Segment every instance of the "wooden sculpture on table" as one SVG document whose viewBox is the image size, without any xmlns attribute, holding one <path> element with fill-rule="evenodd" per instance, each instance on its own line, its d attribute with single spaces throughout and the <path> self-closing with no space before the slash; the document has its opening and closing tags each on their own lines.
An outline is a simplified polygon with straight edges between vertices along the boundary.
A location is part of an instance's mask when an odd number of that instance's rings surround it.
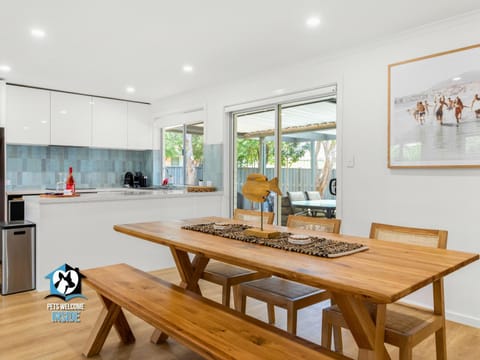
<svg viewBox="0 0 480 360">
<path fill-rule="evenodd" d="M 265 175 L 255 173 L 249 175 L 242 188 L 242 192 L 245 198 L 251 201 L 260 203 L 261 213 L 261 228 L 259 229 L 253 228 L 245 230 L 245 234 L 265 238 L 273 238 L 278 237 L 280 233 L 274 230 L 264 230 L 263 225 L 263 205 L 272 190 L 279 195 L 283 195 L 278 186 L 278 178 L 275 178 L 269 181 Z"/>
</svg>

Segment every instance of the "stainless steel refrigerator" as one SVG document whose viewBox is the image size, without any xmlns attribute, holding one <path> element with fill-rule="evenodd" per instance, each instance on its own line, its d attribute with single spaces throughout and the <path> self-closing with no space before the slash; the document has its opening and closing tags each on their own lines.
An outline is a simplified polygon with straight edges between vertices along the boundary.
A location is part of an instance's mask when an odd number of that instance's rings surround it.
<svg viewBox="0 0 480 360">
<path fill-rule="evenodd" d="M 6 87 L 5 82 L 0 79 L 0 230 L 1 294 L 3 295 L 35 289 L 36 248 L 35 243 L 35 224 L 27 221 L 7 222 L 6 215 L 7 214 L 6 187 L 5 175 L 6 169 L 6 145 L 5 134 L 6 98 Z"/>
</svg>

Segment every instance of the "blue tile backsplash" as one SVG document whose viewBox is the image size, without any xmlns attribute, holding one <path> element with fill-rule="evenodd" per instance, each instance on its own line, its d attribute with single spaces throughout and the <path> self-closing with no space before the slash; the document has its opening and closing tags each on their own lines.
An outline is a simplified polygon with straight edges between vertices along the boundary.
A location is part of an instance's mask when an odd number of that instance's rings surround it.
<svg viewBox="0 0 480 360">
<path fill-rule="evenodd" d="M 59 179 L 59 173 L 65 176 L 70 166 L 72 166 L 77 187 L 85 187 L 106 188 L 122 186 L 125 172 L 129 171 L 133 172 L 140 171 L 147 176 L 152 185 L 153 163 L 152 150 L 146 151 L 103 149 L 97 149 L 81 147 L 7 145 L 7 162 L 6 171 L 7 189 L 43 188 L 53 186 Z"/>
</svg>

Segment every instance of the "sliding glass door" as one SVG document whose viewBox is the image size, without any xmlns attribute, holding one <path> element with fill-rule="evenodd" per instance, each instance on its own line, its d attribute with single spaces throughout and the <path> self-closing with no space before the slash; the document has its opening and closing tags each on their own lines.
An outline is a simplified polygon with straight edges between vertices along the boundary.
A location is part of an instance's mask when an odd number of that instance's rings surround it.
<svg viewBox="0 0 480 360">
<path fill-rule="evenodd" d="M 260 173 L 266 175 L 269 179 L 275 176 L 275 151 L 273 131 L 276 121 L 276 110 L 271 108 L 266 108 L 247 113 L 234 114 L 234 162 L 237 166 L 234 166 L 233 182 L 234 196 L 234 208 L 247 209 L 259 209 L 261 204 L 255 204 L 251 202 L 242 195 L 242 187 L 250 173 Z M 273 193 L 264 205 L 264 210 L 273 211 Z"/>
<path fill-rule="evenodd" d="M 275 104 L 270 107 L 233 113 L 233 180 L 233 208 L 254 209 L 259 209 L 260 204 L 253 204 L 242 196 L 242 187 L 250 173 L 260 173 L 266 175 L 268 179 L 278 177 L 283 196 L 286 197 L 288 192 L 316 192 L 318 197 L 325 199 L 331 199 L 336 197 L 329 191 L 329 181 L 336 177 L 336 95 L 306 101 Z M 272 194 L 263 205 L 264 210 L 275 211 L 277 223 L 285 224 L 286 218 L 292 209 L 283 207 L 284 213 L 282 217 L 282 203 L 288 203 Z"/>
</svg>

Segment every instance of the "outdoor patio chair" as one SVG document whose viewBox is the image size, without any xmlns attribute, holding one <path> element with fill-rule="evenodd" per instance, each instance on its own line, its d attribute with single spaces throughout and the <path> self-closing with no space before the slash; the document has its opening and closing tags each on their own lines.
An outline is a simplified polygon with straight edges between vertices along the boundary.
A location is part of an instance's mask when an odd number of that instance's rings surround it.
<svg viewBox="0 0 480 360">
<path fill-rule="evenodd" d="M 319 191 L 306 191 L 305 193 L 308 200 L 321 200 L 321 195 Z M 315 210 L 311 210 L 313 216 L 326 217 L 326 212 L 324 211 Z"/>
<path fill-rule="evenodd" d="M 299 210 L 299 209 L 294 207 L 293 205 L 293 201 L 301 201 L 306 200 L 305 192 L 301 191 L 294 191 L 292 192 L 287 192 L 287 195 L 289 199 L 291 208 L 294 215 L 310 215 L 311 213 L 310 209 L 303 210 Z"/>
<path fill-rule="evenodd" d="M 307 191 L 305 192 L 308 200 L 321 200 L 321 196 L 319 191 Z"/>
</svg>

